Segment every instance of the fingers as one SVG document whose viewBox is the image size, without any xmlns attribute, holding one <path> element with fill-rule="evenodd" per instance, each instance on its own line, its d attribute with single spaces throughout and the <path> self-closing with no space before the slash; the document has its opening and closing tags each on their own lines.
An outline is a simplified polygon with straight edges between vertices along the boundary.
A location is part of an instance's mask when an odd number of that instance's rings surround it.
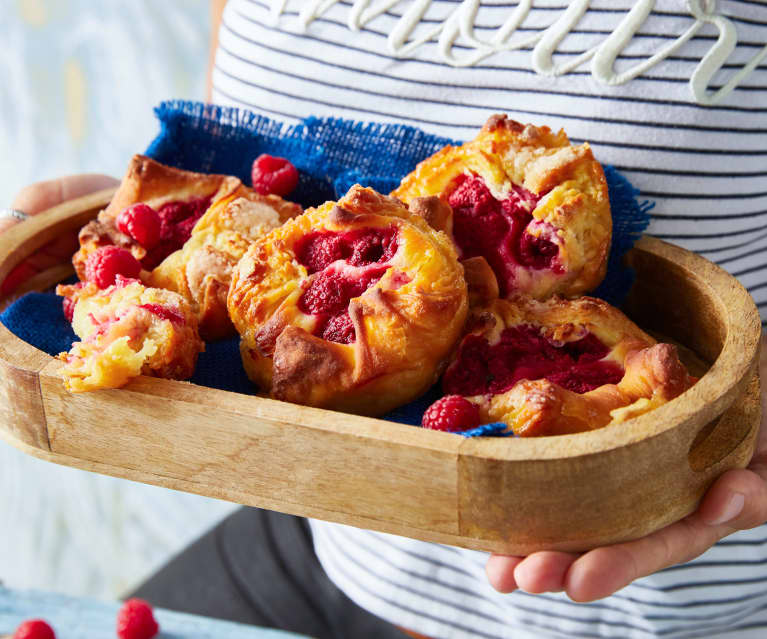
<svg viewBox="0 0 767 639">
<path fill-rule="evenodd" d="M 698 510 L 698 514 L 702 521 L 712 526 L 717 526 L 725 523 L 732 529 L 746 529 L 755 527 L 767 521 L 767 469 L 755 462 L 749 469 L 738 469 L 729 471 L 722 475 L 708 491 Z"/>
<path fill-rule="evenodd" d="M 565 579 L 565 590 L 570 598 L 578 602 L 594 601 L 610 595 L 638 579 L 672 565 L 689 561 L 709 548 L 718 540 L 734 529 L 722 526 L 714 527 L 705 524 L 696 513 L 680 521 L 638 540 L 600 548 L 590 551 L 574 561 Z"/>
<path fill-rule="evenodd" d="M 545 592 L 558 592 L 564 590 L 565 584 L 565 578 L 570 567 L 579 556 L 578 554 L 561 552 L 538 552 L 527 557 L 517 565 L 514 571 L 514 577 L 518 587 L 527 592 L 537 594 Z"/>
<path fill-rule="evenodd" d="M 563 590 L 565 576 L 572 563 L 579 555 L 571 553 L 547 552 L 538 552 L 526 557 L 491 555 L 486 565 L 486 572 L 490 585 L 499 592 L 507 593 L 519 588 L 531 593 L 556 592 Z"/>
<path fill-rule="evenodd" d="M 109 176 L 98 174 L 81 174 L 37 183 L 26 186 L 18 193 L 11 206 L 28 214 L 33 215 L 63 202 L 86 194 L 117 185 L 119 181 Z"/>
<path fill-rule="evenodd" d="M 487 561 L 486 570 L 490 585 L 500 592 L 506 593 L 519 588 L 531 593 L 566 591 L 571 600 L 581 602 L 594 601 L 608 596 L 638 579 L 673 565 L 687 562 L 701 554 L 722 538 L 738 530 L 755 527 L 767 521 L 767 471 L 757 464 L 750 469 L 731 470 L 721 476 L 708 492 L 697 511 L 684 519 L 638 540 L 595 549 L 582 555 L 560 552 L 537 552 L 525 558 L 494 555 Z"/>
<path fill-rule="evenodd" d="M 525 558 L 521 557 L 507 556 L 492 554 L 486 564 L 486 574 L 489 582 L 492 587 L 499 592 L 504 593 L 509 593 L 517 589 L 517 585 L 514 576 L 514 569 Z"/>
<path fill-rule="evenodd" d="M 28 214 L 33 215 L 66 201 L 103 189 L 116 186 L 119 181 L 109 176 L 98 174 L 83 174 L 35 183 L 24 188 L 18 193 L 11 206 Z M 25 281 L 37 273 L 68 260 L 78 247 L 77 234 L 73 233 L 56 238 L 14 268 L 0 285 L 0 296 L 10 295 Z M 20 222 L 12 218 L 0 218 L 0 233 Z"/>
<path fill-rule="evenodd" d="M 593 550 L 574 561 L 565 579 L 565 590 L 574 601 L 590 601 L 608 596 L 639 578 L 676 564 L 687 562 L 706 551 L 716 542 L 737 530 L 755 527 L 767 521 L 767 484 L 762 476 L 752 470 L 740 469 L 729 471 L 721 476 L 707 493 L 697 512 L 682 520 L 639 540 Z"/>
</svg>

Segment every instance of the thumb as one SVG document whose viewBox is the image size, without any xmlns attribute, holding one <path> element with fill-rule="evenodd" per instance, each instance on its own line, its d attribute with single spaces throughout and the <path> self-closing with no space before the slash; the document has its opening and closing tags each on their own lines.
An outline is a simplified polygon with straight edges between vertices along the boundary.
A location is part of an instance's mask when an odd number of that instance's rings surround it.
<svg viewBox="0 0 767 639">
<path fill-rule="evenodd" d="M 60 203 L 103 189 L 116 186 L 119 181 L 107 175 L 95 174 L 83 174 L 35 183 L 23 188 L 13 200 L 11 207 L 30 215 L 34 215 Z M 60 263 L 70 257 L 78 249 L 77 234 L 74 232 L 57 237 L 23 262 L 19 263 L 0 284 L 0 298 L 9 295 L 18 289 L 20 285 L 38 272 Z M 19 220 L 3 217 L 0 221 L 0 233 L 17 224 Z"/>
<path fill-rule="evenodd" d="M 698 510 L 698 514 L 703 522 L 712 526 L 725 526 L 734 530 L 749 529 L 767 522 L 767 473 L 763 467 L 754 465 L 749 469 L 730 470 L 722 475 L 707 492 Z"/>
<path fill-rule="evenodd" d="M 24 187 L 17 195 L 12 204 L 12 208 L 18 209 L 28 214 L 33 215 L 65 201 L 79 197 L 86 194 L 118 185 L 119 181 L 112 177 L 100 174 L 79 174 L 36 183 Z"/>
</svg>

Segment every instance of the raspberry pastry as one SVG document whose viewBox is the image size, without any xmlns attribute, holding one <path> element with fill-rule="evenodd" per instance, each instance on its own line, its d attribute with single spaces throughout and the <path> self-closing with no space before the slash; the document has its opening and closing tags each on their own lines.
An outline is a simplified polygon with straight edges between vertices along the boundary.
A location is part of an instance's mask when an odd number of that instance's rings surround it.
<svg viewBox="0 0 767 639">
<path fill-rule="evenodd" d="M 391 195 L 409 204 L 418 196 L 437 195 L 452 208 L 452 214 L 435 215 L 433 211 L 426 211 L 432 223 L 452 237 L 458 247 L 460 260 L 472 264 L 466 268 L 471 290 L 476 280 L 482 289 L 497 289 L 502 297 L 523 293 L 541 300 L 556 293 L 572 297 L 595 288 L 604 277 L 611 239 L 612 224 L 606 182 L 602 168 L 594 158 L 588 144 L 572 146 L 563 130 L 555 134 L 546 127 L 523 125 L 504 116 L 492 116 L 475 139 L 459 147 L 448 146 L 418 165 Z"/>
<path fill-rule="evenodd" d="M 479 408 L 479 423 L 504 422 L 519 436 L 557 435 L 596 429 L 646 412 L 678 396 L 695 382 L 678 359 L 675 347 L 668 344 L 658 344 L 615 308 L 600 300 L 586 297 L 570 301 L 556 296 L 544 302 L 517 296 L 511 300 L 497 300 L 485 309 L 473 312 L 468 324 L 469 328 L 443 378 L 443 390 L 450 396 L 461 396 Z"/>
<path fill-rule="evenodd" d="M 188 238 L 194 225 L 212 203 L 226 196 L 253 192 L 237 178 L 230 176 L 201 174 L 165 166 L 147 157 L 137 155 L 132 158 L 126 174 L 107 208 L 101 211 L 97 218 L 83 227 L 79 233 L 80 249 L 73 257 L 73 263 L 81 281 L 86 279 L 85 268 L 88 256 L 103 246 L 114 245 L 129 250 L 145 270 L 151 270 L 171 253 L 181 248 Z"/>
<path fill-rule="evenodd" d="M 381 414 L 420 395 L 434 383 L 463 328 L 468 307 L 465 281 L 452 244 L 444 234 L 433 229 L 418 216 L 412 216 L 401 202 L 356 185 L 337 203 L 329 202 L 290 221 L 254 243 L 234 270 L 228 301 L 229 313 L 240 335 L 244 368 L 251 379 L 277 399 L 365 414 Z"/>
<path fill-rule="evenodd" d="M 58 355 L 67 364 L 62 370 L 66 388 L 72 392 L 81 392 L 122 386 L 136 376 L 145 375 L 175 379 L 185 379 L 193 374 L 198 354 L 205 349 L 197 331 L 197 320 L 189 305 L 183 297 L 173 292 L 145 287 L 137 280 L 130 280 L 118 276 L 115 284 L 105 289 L 99 289 L 95 283 L 81 283 L 70 286 L 58 286 L 56 292 L 66 298 L 64 307 L 71 309 L 73 329 L 82 341 L 74 343 L 70 352 Z"/>
<path fill-rule="evenodd" d="M 301 213 L 302 208 L 275 195 L 264 196 L 247 190 L 241 196 L 238 192 L 218 199 L 196 223 L 189 238 L 181 250 L 174 252 L 152 271 L 146 281 L 152 286 L 172 290 L 181 294 L 190 302 L 198 317 L 200 333 L 205 340 L 212 340 L 234 335 L 235 331 L 227 312 L 226 300 L 233 268 L 254 240 Z"/>
</svg>

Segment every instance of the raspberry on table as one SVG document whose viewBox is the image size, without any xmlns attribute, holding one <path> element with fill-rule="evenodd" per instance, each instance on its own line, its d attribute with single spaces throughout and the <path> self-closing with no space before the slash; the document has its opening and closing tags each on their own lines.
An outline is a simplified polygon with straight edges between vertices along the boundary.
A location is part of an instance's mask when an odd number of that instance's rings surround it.
<svg viewBox="0 0 767 639">
<path fill-rule="evenodd" d="M 41 619 L 26 620 L 18 627 L 12 637 L 12 639 L 55 639 L 55 633 L 48 623 Z"/>
<path fill-rule="evenodd" d="M 127 278 L 138 278 L 142 266 L 128 250 L 112 245 L 100 248 L 88 256 L 85 267 L 86 280 L 93 282 L 101 289 L 105 288 L 115 283 L 116 276 L 121 275 Z"/>
<path fill-rule="evenodd" d="M 274 194 L 285 197 L 297 186 L 299 175 L 298 170 L 290 161 L 284 158 L 263 154 L 253 162 L 251 175 L 253 187 L 259 194 L 264 195 Z"/>
<path fill-rule="evenodd" d="M 150 639 L 156 636 L 159 631 L 159 626 L 153 615 L 153 609 L 145 600 L 134 598 L 126 601 L 118 612 L 117 619 L 117 634 L 120 639 Z"/>
<path fill-rule="evenodd" d="M 157 211 L 146 204 L 139 203 L 126 208 L 117 216 L 116 223 L 118 230 L 130 236 L 142 246 L 147 249 L 153 248 L 160 242 L 161 219 Z"/>
<path fill-rule="evenodd" d="M 480 426 L 480 417 L 478 407 L 460 395 L 448 395 L 433 403 L 425 412 L 422 419 L 422 427 L 430 429 L 451 432 L 465 431 Z"/>
</svg>

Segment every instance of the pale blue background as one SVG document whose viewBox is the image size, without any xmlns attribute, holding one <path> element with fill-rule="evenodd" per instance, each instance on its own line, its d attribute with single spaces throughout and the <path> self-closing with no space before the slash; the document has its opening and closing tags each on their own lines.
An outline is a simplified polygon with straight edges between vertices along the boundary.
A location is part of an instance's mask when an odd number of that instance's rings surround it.
<svg viewBox="0 0 767 639">
<path fill-rule="evenodd" d="M 101 172 L 121 176 L 131 154 L 144 150 L 158 130 L 151 109 L 163 98 L 204 99 L 208 48 L 210 0 L 0 0 L 0 206 L 5 206 L 23 184 L 68 173 Z M 229 504 L 91 474 L 41 462 L 0 443 L 0 580 L 8 586 L 48 590 L 113 599 L 137 583 L 188 542 L 234 507 Z"/>
</svg>

